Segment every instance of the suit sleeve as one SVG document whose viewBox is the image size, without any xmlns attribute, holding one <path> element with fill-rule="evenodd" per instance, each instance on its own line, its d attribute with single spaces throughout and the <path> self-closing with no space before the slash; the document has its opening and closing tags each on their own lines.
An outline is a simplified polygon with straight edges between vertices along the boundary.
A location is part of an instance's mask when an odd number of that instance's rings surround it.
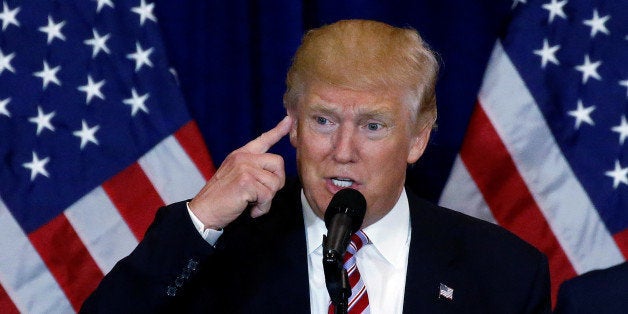
<svg viewBox="0 0 628 314">
<path fill-rule="evenodd" d="M 81 313 L 97 313 L 156 312 L 170 307 L 179 300 L 178 296 L 182 294 L 198 272 L 203 262 L 215 254 L 215 249 L 203 239 L 195 228 L 187 212 L 185 202 L 180 202 L 159 209 L 153 222 L 148 229 L 143 239 L 130 255 L 119 261 L 115 266 L 103 279 L 97 288 L 84 303 L 81 309 Z"/>
</svg>

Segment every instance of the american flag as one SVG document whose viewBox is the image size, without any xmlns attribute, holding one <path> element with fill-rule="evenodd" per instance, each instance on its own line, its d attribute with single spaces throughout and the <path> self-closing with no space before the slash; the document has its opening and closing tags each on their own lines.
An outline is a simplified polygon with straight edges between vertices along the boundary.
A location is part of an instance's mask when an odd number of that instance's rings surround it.
<svg viewBox="0 0 628 314">
<path fill-rule="evenodd" d="M 440 283 L 439 288 L 439 298 L 442 297 L 447 298 L 445 299 L 453 300 L 453 294 L 454 290 L 446 285 L 442 283 Z"/>
<path fill-rule="evenodd" d="M 152 3 L 145 0 L 44 1 L 40 0 L 21 1 L 3 0 L 0 9 L 0 210 L 0 312 L 57 313 L 75 312 L 115 263 L 130 252 L 141 239 L 157 208 L 164 204 L 192 197 L 213 173 L 213 166 L 196 125 L 188 114 L 172 71 L 168 66 Z"/>
<path fill-rule="evenodd" d="M 513 17 L 506 33 L 495 44 L 464 142 L 441 197 L 441 204 L 502 225 L 543 251 L 549 257 L 553 300 L 559 286 L 564 280 L 591 270 L 609 267 L 625 260 L 628 255 L 628 129 L 628 1 L 548 0 L 514 0 Z"/>
</svg>

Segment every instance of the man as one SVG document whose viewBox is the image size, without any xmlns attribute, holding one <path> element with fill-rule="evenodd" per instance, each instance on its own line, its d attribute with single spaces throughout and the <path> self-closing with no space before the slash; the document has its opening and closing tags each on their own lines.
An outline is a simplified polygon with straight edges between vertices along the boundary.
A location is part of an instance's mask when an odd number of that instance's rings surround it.
<svg viewBox="0 0 628 314">
<path fill-rule="evenodd" d="M 599 270 L 594 270 L 564 282 L 561 286 L 559 291 L 557 305 L 555 310 L 555 314 L 585 313 L 607 314 L 619 313 L 625 313 L 628 309 L 628 261 L 609 268 Z"/>
<path fill-rule="evenodd" d="M 360 306 L 373 313 L 549 313 L 549 278 L 546 258 L 535 249 L 501 228 L 425 202 L 404 188 L 406 166 L 416 162 L 423 153 L 436 118 L 435 84 L 437 73 L 437 60 L 414 30 L 397 28 L 375 21 L 352 20 L 342 21 L 307 32 L 287 74 L 287 90 L 283 98 L 288 115 L 277 126 L 229 155 L 205 187 L 189 203 L 183 202 L 161 208 L 143 240 L 130 256 L 118 263 L 84 305 L 83 311 L 179 311 L 227 313 L 327 313 L 331 301 L 325 286 L 321 245 L 326 229 L 322 219 L 333 194 L 349 186 L 365 195 L 367 207 L 362 229 L 365 245 L 354 255 L 365 289 L 360 290 L 359 301 L 351 301 L 350 314 Z M 286 182 L 282 157 L 267 153 L 269 148 L 287 134 L 296 150 L 299 179 Z"/>
</svg>

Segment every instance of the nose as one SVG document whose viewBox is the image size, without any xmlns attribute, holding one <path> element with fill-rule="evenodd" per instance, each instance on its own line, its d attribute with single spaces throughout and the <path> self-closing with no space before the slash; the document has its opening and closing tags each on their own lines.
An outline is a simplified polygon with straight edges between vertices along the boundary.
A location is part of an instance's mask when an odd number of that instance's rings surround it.
<svg viewBox="0 0 628 314">
<path fill-rule="evenodd" d="M 343 124 L 338 130 L 334 137 L 333 142 L 333 157 L 336 162 L 345 164 L 348 163 L 352 163 L 356 161 L 358 152 L 357 147 L 357 136 L 356 131 L 351 125 Z"/>
</svg>

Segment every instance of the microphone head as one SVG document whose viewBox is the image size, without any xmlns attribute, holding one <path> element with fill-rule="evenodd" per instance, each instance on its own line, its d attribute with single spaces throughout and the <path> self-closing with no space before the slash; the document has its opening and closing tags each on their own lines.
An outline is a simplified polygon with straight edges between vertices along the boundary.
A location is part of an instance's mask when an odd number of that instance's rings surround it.
<svg viewBox="0 0 628 314">
<path fill-rule="evenodd" d="M 367 204 L 363 195 L 357 190 L 349 188 L 345 188 L 337 192 L 332 198 L 325 213 L 325 223 L 327 228 L 329 229 L 332 218 L 337 214 L 347 215 L 351 220 L 352 225 L 351 228 L 352 232 L 358 231 L 363 221 L 365 215 Z"/>
</svg>

